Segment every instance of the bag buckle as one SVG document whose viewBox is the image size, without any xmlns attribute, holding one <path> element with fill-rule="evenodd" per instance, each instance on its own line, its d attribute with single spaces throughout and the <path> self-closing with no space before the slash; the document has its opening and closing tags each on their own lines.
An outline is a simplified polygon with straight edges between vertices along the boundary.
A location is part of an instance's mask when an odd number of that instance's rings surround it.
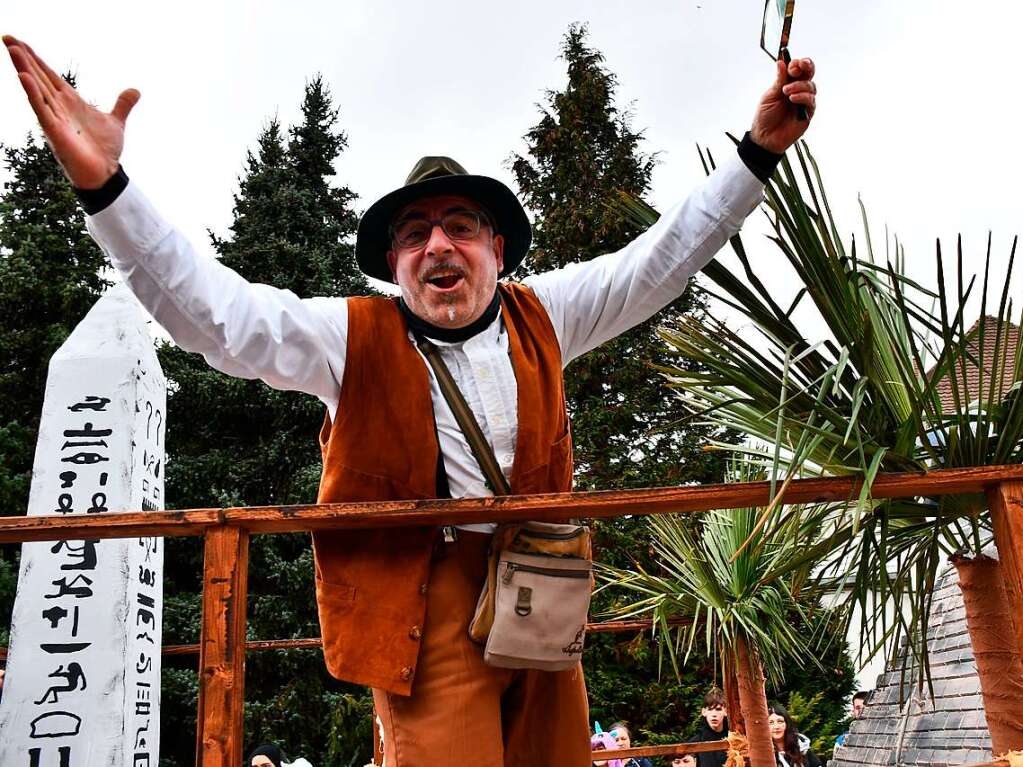
<svg viewBox="0 0 1023 767">
<path fill-rule="evenodd" d="M 519 587 L 517 593 L 517 599 L 515 607 L 516 614 L 522 617 L 528 616 L 531 612 L 531 602 L 532 588 L 526 587 Z"/>
</svg>

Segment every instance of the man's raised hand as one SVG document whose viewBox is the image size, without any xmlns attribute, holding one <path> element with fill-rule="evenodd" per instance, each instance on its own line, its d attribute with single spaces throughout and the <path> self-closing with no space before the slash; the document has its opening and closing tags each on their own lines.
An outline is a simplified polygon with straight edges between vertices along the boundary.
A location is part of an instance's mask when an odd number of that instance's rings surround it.
<svg viewBox="0 0 1023 767">
<path fill-rule="evenodd" d="M 804 106 L 811 120 L 815 111 L 817 87 L 814 81 L 815 67 L 811 59 L 793 59 L 787 66 L 783 61 L 776 62 L 776 78 L 759 102 L 750 132 L 751 139 L 760 146 L 778 154 L 782 153 L 804 134 L 809 124 L 809 120 L 800 120 L 797 113 L 797 106 Z"/>
<path fill-rule="evenodd" d="M 55 156 L 73 185 L 83 189 L 101 188 L 117 171 L 124 140 L 125 120 L 141 96 L 136 89 L 122 91 L 110 113 L 104 113 L 82 99 L 72 86 L 55 72 L 25 43 L 10 36 L 3 36 L 3 40 L 27 96 Z"/>
</svg>

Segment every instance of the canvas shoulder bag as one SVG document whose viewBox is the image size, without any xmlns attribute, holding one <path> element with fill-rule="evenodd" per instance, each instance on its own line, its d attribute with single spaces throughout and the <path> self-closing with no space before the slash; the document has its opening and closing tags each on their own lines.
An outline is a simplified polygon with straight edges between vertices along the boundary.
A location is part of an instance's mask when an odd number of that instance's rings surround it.
<svg viewBox="0 0 1023 767">
<path fill-rule="evenodd" d="M 593 583 L 589 528 L 583 525 L 526 522 L 498 525 L 490 547 L 487 577 L 469 628 L 471 639 L 485 645 L 484 660 L 488 665 L 509 668 L 529 668 L 552 671 L 567 669 L 579 662 L 584 646 L 585 629 Z M 440 388 L 482 471 L 495 495 L 511 495 L 511 489 L 476 419 L 433 343 L 417 334 L 417 345 L 435 372 Z"/>
</svg>

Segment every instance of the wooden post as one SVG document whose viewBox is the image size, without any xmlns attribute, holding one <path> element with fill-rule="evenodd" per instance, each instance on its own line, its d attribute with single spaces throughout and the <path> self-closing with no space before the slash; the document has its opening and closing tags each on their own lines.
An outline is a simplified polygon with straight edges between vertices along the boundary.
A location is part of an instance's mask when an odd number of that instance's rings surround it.
<svg viewBox="0 0 1023 767">
<path fill-rule="evenodd" d="M 236 767 L 243 762 L 243 712 L 248 550 L 249 532 L 233 527 L 218 527 L 207 531 L 205 539 L 204 573 L 201 628 L 196 763 L 200 767 Z"/>
<path fill-rule="evenodd" d="M 1023 481 L 1002 482 L 986 493 L 994 530 L 994 538 L 998 552 L 1001 572 L 1004 582 L 1006 595 L 1013 620 L 1017 648 L 1023 656 Z"/>
</svg>

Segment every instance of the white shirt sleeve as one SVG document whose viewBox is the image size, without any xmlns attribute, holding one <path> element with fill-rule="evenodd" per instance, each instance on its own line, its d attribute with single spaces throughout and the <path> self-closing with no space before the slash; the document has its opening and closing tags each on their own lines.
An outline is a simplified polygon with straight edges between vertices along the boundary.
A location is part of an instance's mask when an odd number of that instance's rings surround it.
<svg viewBox="0 0 1023 767">
<path fill-rule="evenodd" d="M 715 171 L 683 201 L 661 216 L 655 225 L 619 251 L 584 262 L 570 264 L 560 269 L 526 278 L 523 282 L 533 290 L 549 314 L 560 344 L 563 365 L 644 321 L 682 294 L 689 279 L 709 262 L 762 200 L 764 187 L 737 155 Z"/>
<path fill-rule="evenodd" d="M 212 257 L 198 254 L 189 242 L 160 216 L 134 183 L 130 183 L 112 204 L 86 220 L 90 233 L 140 301 L 180 347 L 201 354 L 212 367 L 233 376 L 261 380 L 278 389 L 301 391 L 319 397 L 334 416 L 339 399 L 344 369 L 348 325 L 347 306 L 343 298 L 300 299 L 294 293 L 263 284 L 250 283 Z"/>
</svg>

